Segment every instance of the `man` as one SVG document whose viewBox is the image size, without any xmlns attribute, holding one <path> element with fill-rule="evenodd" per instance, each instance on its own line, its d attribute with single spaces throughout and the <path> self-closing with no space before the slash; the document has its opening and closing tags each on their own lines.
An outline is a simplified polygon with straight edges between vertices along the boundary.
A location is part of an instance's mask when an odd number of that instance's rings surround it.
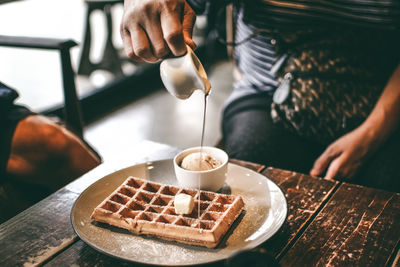
<svg viewBox="0 0 400 267">
<path fill-rule="evenodd" d="M 277 167 L 308 173 L 328 179 L 348 179 L 361 184 L 396 191 L 400 191 L 400 177 L 396 166 L 400 160 L 399 124 L 400 120 L 400 37 L 399 2 L 394 0 L 377 5 L 358 0 L 344 1 L 278 1 L 262 0 L 260 1 L 234 1 L 235 26 L 235 42 L 242 43 L 235 48 L 235 62 L 241 74 L 241 78 L 233 86 L 233 91 L 224 108 L 223 129 L 225 148 L 230 157 L 264 163 Z M 303 138 L 300 131 L 294 133 L 275 123 L 271 118 L 271 107 L 274 93 L 279 85 L 274 69 L 281 55 L 300 48 L 292 40 L 301 41 L 316 55 L 327 50 L 331 44 L 340 56 L 325 57 L 323 60 L 312 58 L 313 62 L 310 67 L 316 66 L 317 71 L 307 73 L 318 80 L 320 72 L 335 64 L 343 64 L 343 69 L 353 69 L 355 63 L 348 59 L 355 58 L 361 62 L 359 69 L 365 72 L 372 72 L 371 78 L 364 76 L 360 80 L 354 75 L 352 79 L 358 86 L 378 80 L 382 83 L 377 88 L 379 98 L 371 100 L 375 105 L 367 117 L 360 124 L 350 127 L 343 126 L 342 132 L 336 134 L 330 142 L 320 143 L 314 138 Z M 199 15 L 212 5 L 222 5 L 225 1 L 213 0 L 125 0 L 124 5 L 124 12 L 121 28 L 121 33 L 126 53 L 134 60 L 139 61 L 155 62 L 170 54 L 177 56 L 185 53 L 185 43 L 192 47 L 196 46 L 191 38 L 195 15 L 193 8 Z M 340 116 L 335 116 L 336 122 L 340 122 Z"/>
</svg>

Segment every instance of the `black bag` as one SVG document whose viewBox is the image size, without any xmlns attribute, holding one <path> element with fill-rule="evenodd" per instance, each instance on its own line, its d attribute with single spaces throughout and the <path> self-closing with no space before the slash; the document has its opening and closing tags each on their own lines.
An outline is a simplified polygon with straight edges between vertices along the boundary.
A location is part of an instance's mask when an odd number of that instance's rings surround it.
<svg viewBox="0 0 400 267">
<path fill-rule="evenodd" d="M 343 55 L 343 53 L 329 46 L 330 45 L 315 47 L 304 48 L 284 55 L 280 60 L 281 67 L 278 75 L 280 84 L 274 95 L 271 107 L 271 115 L 274 122 L 279 123 L 291 131 L 306 138 L 315 140 L 322 144 L 328 144 L 360 125 L 367 117 L 376 103 L 383 88 L 381 82 L 374 79 L 374 73 L 366 68 L 363 58 L 356 59 L 358 55 L 354 55 L 350 58 Z"/>
</svg>

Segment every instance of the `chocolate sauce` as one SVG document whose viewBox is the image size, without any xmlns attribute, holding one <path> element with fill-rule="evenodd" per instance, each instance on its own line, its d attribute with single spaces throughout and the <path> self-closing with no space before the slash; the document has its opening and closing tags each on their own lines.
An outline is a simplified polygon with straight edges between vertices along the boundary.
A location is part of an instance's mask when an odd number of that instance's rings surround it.
<svg viewBox="0 0 400 267">
<path fill-rule="evenodd" d="M 208 94 L 205 94 L 204 97 L 204 104 L 203 115 L 202 130 L 200 146 L 200 153 L 199 168 L 200 170 L 202 159 L 203 161 L 203 147 L 205 131 L 206 119 L 207 101 Z M 200 179 L 200 175 L 199 173 L 198 184 L 198 219 L 200 216 L 200 184 L 201 186 Z M 200 223 L 199 226 L 200 228 Z"/>
</svg>

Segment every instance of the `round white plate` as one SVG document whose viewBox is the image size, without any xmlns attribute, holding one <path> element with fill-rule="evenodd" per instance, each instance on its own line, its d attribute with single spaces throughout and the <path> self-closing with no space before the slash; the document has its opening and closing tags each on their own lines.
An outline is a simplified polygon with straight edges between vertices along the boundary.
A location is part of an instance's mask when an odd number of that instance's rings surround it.
<svg viewBox="0 0 400 267">
<path fill-rule="evenodd" d="M 154 238 L 135 235 L 125 230 L 114 227 L 105 227 L 91 221 L 90 216 L 95 207 L 120 185 L 129 176 L 133 176 L 148 179 L 160 183 L 178 185 L 174 173 L 172 160 L 162 160 L 133 166 L 117 171 L 104 177 L 91 185 L 78 197 L 71 211 L 71 222 L 76 233 L 83 241 L 99 251 L 118 258 L 134 262 L 167 266 L 203 264 L 225 259 L 242 250 L 254 248 L 267 240 L 276 233 L 285 221 L 287 213 L 287 204 L 284 195 L 277 185 L 261 174 L 229 162 L 228 169 L 228 177 L 221 193 L 229 193 L 242 196 L 245 204 L 245 211 L 237 220 L 217 248 L 211 249 L 165 241 Z"/>
</svg>

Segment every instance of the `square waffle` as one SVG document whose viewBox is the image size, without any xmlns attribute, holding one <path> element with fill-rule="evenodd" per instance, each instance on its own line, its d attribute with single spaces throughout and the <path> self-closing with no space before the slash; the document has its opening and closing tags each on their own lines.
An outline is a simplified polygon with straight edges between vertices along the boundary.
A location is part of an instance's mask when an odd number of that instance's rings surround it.
<svg viewBox="0 0 400 267">
<path fill-rule="evenodd" d="M 121 186 L 120 186 L 95 208 L 91 216 L 95 221 L 106 223 L 118 227 L 126 229 L 133 233 L 141 235 L 148 235 L 167 240 L 212 248 L 216 247 L 224 235 L 242 211 L 244 206 L 244 202 L 240 196 L 227 195 L 206 191 L 202 191 L 181 188 L 169 185 L 165 185 L 134 177 L 128 177 Z M 181 193 L 190 195 L 194 198 L 195 206 L 191 214 L 181 215 L 175 213 L 174 203 L 174 196 Z M 200 218 L 198 216 L 198 195 L 200 191 Z"/>
</svg>

